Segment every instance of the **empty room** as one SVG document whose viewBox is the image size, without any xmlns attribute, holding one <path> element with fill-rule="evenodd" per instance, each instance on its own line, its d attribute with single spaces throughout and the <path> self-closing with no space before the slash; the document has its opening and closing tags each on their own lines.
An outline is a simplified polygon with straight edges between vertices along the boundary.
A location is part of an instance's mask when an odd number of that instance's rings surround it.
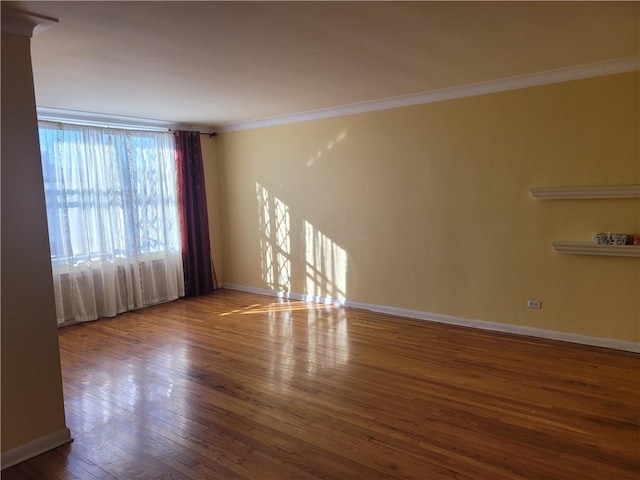
<svg viewBox="0 0 640 480">
<path fill-rule="evenodd" d="M 1 1 L 1 474 L 2 479 L 431 480 L 640 479 L 640 2 L 379 2 Z"/>
</svg>

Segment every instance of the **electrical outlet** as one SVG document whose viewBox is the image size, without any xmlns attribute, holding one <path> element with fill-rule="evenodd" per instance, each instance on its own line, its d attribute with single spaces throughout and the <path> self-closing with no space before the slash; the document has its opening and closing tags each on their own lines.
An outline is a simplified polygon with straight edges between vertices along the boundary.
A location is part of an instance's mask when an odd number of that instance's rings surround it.
<svg viewBox="0 0 640 480">
<path fill-rule="evenodd" d="M 535 300 L 527 300 L 527 306 L 528 308 L 537 309 L 541 309 L 541 301 Z"/>
</svg>

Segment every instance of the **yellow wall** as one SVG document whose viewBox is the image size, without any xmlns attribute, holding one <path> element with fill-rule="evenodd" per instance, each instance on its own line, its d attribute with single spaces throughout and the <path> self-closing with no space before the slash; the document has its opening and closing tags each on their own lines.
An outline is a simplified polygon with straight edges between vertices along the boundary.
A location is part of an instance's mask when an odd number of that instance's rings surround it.
<svg viewBox="0 0 640 480">
<path fill-rule="evenodd" d="M 640 341 L 640 260 L 632 258 L 560 255 L 549 245 L 552 240 L 589 240 L 600 231 L 640 232 L 640 212 L 638 199 L 542 201 L 533 199 L 527 189 L 537 186 L 629 184 L 640 183 L 638 72 L 634 72 L 363 114 L 221 134 L 216 141 L 222 182 L 224 282 L 246 286 L 278 289 L 453 316 L 636 342 Z M 526 309 L 526 299 L 542 300 L 542 310 Z"/>
<path fill-rule="evenodd" d="M 4 466 L 5 453 L 50 436 L 56 437 L 43 442 L 38 448 L 52 448 L 70 438 L 65 422 L 58 342 L 44 194 L 30 56 L 30 37 L 2 32 L 1 95 L 2 99 L 1 190 L 1 403 L 1 440 Z M 29 448 L 26 454 L 40 453 Z"/>
</svg>

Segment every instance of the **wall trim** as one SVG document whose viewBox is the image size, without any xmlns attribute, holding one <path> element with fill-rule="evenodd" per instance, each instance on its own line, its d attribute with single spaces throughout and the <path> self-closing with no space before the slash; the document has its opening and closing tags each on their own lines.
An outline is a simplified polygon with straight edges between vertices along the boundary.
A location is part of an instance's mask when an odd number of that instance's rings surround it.
<svg viewBox="0 0 640 480">
<path fill-rule="evenodd" d="M 1 469 L 5 469 L 27 460 L 41 454 L 58 447 L 69 443 L 73 441 L 70 430 L 66 427 L 56 432 L 39 438 L 25 444 L 1 453 Z"/>
<path fill-rule="evenodd" d="M 274 126 L 376 111 L 441 101 L 531 87 L 640 70 L 640 57 L 632 56 L 602 62 L 580 65 L 564 68 L 455 87 L 401 96 L 391 97 L 340 106 L 254 120 L 250 121 L 224 124 L 219 127 L 218 132 L 229 132 Z"/>
<path fill-rule="evenodd" d="M 221 288 L 232 290 L 234 290 L 286 299 L 295 300 L 328 305 L 334 305 L 341 306 L 345 305 L 345 301 L 332 298 L 333 297 L 325 297 L 302 294 L 298 294 L 293 292 L 287 292 L 261 288 L 245 286 L 231 283 L 223 283 Z"/>
<path fill-rule="evenodd" d="M 320 303 L 338 305 L 408 318 L 487 330 L 568 342 L 613 349 L 636 353 L 640 353 L 640 343 L 598 337 L 594 337 L 533 327 L 529 327 L 482 320 L 464 318 L 413 310 L 351 301 L 343 301 L 322 296 L 323 301 L 314 303 Z M 276 297 L 314 302 L 312 300 L 308 300 L 305 295 L 260 288 L 250 287 L 229 283 L 224 283 L 222 288 Z"/>
<path fill-rule="evenodd" d="M 461 86 L 363 102 L 247 121 L 224 124 L 220 126 L 185 124 L 175 122 L 53 108 L 42 106 L 37 106 L 38 118 L 42 120 L 80 123 L 125 128 L 142 128 L 198 131 L 202 133 L 221 133 L 260 128 L 323 119 L 436 102 L 505 91 L 602 76 L 640 70 L 640 56 L 632 56 L 607 61 L 575 66 Z M 37 27 L 37 32 L 46 26 L 42 25 Z M 3 10 L 3 31 L 5 27 Z M 53 22 L 57 20 L 47 19 Z"/>
</svg>

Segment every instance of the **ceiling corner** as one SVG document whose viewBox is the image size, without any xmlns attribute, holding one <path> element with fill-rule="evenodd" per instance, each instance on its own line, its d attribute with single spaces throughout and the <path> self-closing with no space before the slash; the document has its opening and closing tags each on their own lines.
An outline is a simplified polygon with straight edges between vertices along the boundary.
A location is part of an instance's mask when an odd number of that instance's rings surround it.
<svg viewBox="0 0 640 480">
<path fill-rule="evenodd" d="M 38 34 L 47 29 L 57 24 L 58 20 L 54 18 L 36 14 L 8 7 L 2 7 L 1 18 L 1 31 L 31 37 Z"/>
</svg>

